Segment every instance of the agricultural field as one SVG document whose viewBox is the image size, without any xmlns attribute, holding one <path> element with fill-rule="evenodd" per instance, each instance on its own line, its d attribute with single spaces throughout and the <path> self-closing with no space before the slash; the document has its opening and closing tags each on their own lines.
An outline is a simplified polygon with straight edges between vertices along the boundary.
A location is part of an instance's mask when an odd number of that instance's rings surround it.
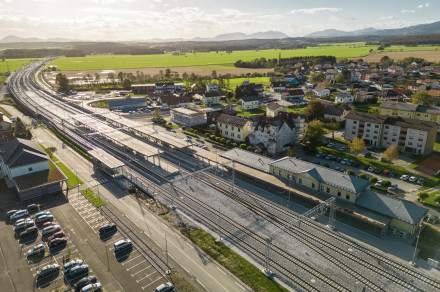
<svg viewBox="0 0 440 292">
<path fill-rule="evenodd" d="M 5 59 L 5 61 L 1 61 L 1 58 L 0 61 L 0 74 L 9 70 L 11 72 L 16 70 L 33 61 L 37 59 L 33 58 L 26 58 L 24 59 Z"/>
<path fill-rule="evenodd" d="M 402 60 L 407 57 L 422 58 L 430 62 L 440 62 L 440 50 L 429 50 L 423 51 L 415 50 L 413 51 L 409 50 L 403 51 L 394 51 L 376 52 L 376 51 L 371 54 L 367 56 L 361 58 L 366 62 L 379 62 L 383 56 L 387 56 L 395 60 Z M 420 46 L 416 48 L 421 48 Z"/>
<path fill-rule="evenodd" d="M 247 78 L 233 78 L 229 79 L 230 84 L 229 89 L 234 91 L 237 86 L 242 85 L 245 80 L 249 80 L 250 83 L 262 84 L 264 87 L 268 87 L 270 84 L 270 77 L 251 77 Z"/>
<path fill-rule="evenodd" d="M 408 46 L 392 46 L 388 47 L 385 47 L 384 51 L 396 52 L 401 51 L 426 51 L 439 50 L 440 48 L 440 46 L 416 46 L 412 47 Z"/>
<path fill-rule="evenodd" d="M 136 68 L 159 67 L 163 68 L 184 66 L 188 67 L 199 66 L 206 70 L 219 70 L 218 64 L 232 69 L 234 63 L 238 60 L 253 60 L 260 57 L 271 58 L 278 58 L 280 53 L 282 58 L 306 56 L 332 55 L 336 57 L 356 57 L 365 55 L 369 53 L 370 49 L 374 49 L 378 46 L 368 46 L 356 44 L 338 44 L 336 45 L 323 45 L 315 47 L 310 47 L 305 49 L 281 50 L 274 49 L 270 50 L 257 50 L 235 51 L 228 53 L 223 51 L 204 53 L 188 53 L 184 55 L 175 56 L 170 53 L 166 54 L 152 55 L 96 55 L 83 57 L 61 58 L 53 61 L 50 65 L 56 65 L 61 70 L 76 70 L 109 69 Z"/>
</svg>

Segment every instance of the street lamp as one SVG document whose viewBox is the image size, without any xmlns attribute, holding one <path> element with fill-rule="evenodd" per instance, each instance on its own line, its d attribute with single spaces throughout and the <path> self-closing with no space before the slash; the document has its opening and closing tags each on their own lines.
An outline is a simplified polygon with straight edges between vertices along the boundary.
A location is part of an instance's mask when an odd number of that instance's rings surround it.
<svg viewBox="0 0 440 292">
<path fill-rule="evenodd" d="M 168 255 L 167 242 L 167 238 L 166 233 L 164 233 L 166 248 L 166 262 L 167 270 L 165 272 L 166 276 L 167 275 L 171 274 L 171 272 L 169 268 Z"/>
<path fill-rule="evenodd" d="M 420 225 L 419 224 L 418 236 L 417 234 L 416 244 L 415 246 L 413 255 L 412 259 L 413 260 L 409 263 L 414 266 L 416 265 L 415 260 L 417 249 L 418 244 L 420 236 L 421 230 L 424 224 L 423 223 L 422 221 Z"/>
<path fill-rule="evenodd" d="M 221 231 L 219 230 L 221 230 L 220 227 L 220 210 L 221 204 L 219 204 L 218 209 L 218 217 L 217 215 L 218 219 L 218 228 L 217 226 L 219 235 L 219 240 L 222 241 Z"/>
<path fill-rule="evenodd" d="M 288 194 L 288 202 L 287 207 L 290 207 L 290 202 L 291 192 L 291 188 L 292 176 L 293 175 L 289 174 L 289 179 Z"/>
</svg>

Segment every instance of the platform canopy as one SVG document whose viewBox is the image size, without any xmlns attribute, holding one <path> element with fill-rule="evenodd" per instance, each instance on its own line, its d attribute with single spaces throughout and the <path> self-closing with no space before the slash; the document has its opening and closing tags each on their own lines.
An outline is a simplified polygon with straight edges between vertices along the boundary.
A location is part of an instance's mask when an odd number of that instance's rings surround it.
<svg viewBox="0 0 440 292">
<path fill-rule="evenodd" d="M 103 150 L 99 148 L 92 150 L 88 151 L 89 154 L 96 159 L 111 169 L 115 169 L 125 165 L 124 163 L 114 157 Z"/>
</svg>

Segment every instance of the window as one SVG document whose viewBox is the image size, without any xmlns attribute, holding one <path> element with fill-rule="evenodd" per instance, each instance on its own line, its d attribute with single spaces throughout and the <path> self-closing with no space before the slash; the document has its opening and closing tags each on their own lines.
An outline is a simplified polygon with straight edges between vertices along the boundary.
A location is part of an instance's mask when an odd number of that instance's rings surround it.
<svg viewBox="0 0 440 292">
<path fill-rule="evenodd" d="M 287 178 L 290 179 L 291 178 L 290 173 L 287 173 Z"/>
<path fill-rule="evenodd" d="M 231 133 L 231 136 L 234 137 L 234 133 Z"/>
<path fill-rule="evenodd" d="M 357 121 L 353 121 L 353 124 L 357 124 Z"/>
<path fill-rule="evenodd" d="M 337 194 L 340 198 L 341 194 L 341 192 L 342 191 L 338 190 Z"/>
<path fill-rule="evenodd" d="M 387 140 L 387 137 L 383 137 L 383 140 Z"/>
<path fill-rule="evenodd" d="M 31 167 L 30 166 L 29 171 L 32 171 L 34 169 Z"/>
<path fill-rule="evenodd" d="M 275 174 L 276 173 L 276 169 L 274 167 L 273 169 L 273 173 Z"/>
<path fill-rule="evenodd" d="M 429 116 L 430 115 L 425 114 L 425 118 Z"/>
<path fill-rule="evenodd" d="M 356 126 L 353 126 L 353 129 L 356 129 Z"/>
<path fill-rule="evenodd" d="M 387 135 L 388 135 L 388 131 L 385 131 L 384 134 Z"/>
<path fill-rule="evenodd" d="M 379 128 L 379 125 L 375 125 L 375 128 Z"/>
<path fill-rule="evenodd" d="M 302 178 L 299 178 L 299 183 L 302 184 Z"/>
<path fill-rule="evenodd" d="M 225 134 L 228 135 L 229 135 L 228 131 L 226 131 Z"/>
<path fill-rule="evenodd" d="M 418 142 L 417 147 L 422 147 L 422 145 L 423 144 L 419 143 Z"/>
<path fill-rule="evenodd" d="M 374 138 L 376 141 L 377 137 L 378 136 L 373 136 L 373 140 Z"/>
<path fill-rule="evenodd" d="M 282 175 L 282 170 L 279 170 L 279 175 Z"/>
<path fill-rule="evenodd" d="M 354 131 L 352 131 L 352 134 L 355 135 L 357 133 Z"/>
<path fill-rule="evenodd" d="M 312 182 L 312 188 L 315 188 L 315 183 Z"/>
<path fill-rule="evenodd" d="M 240 128 L 237 128 L 237 131 L 240 132 Z"/>
<path fill-rule="evenodd" d="M 350 200 L 350 194 L 347 193 L 346 195 L 346 199 L 349 200 Z"/>
<path fill-rule="evenodd" d="M 417 116 L 420 116 L 420 114 L 417 114 Z"/>
<path fill-rule="evenodd" d="M 389 128 L 388 124 L 386 127 L 385 125 L 385 129 L 389 129 Z"/>
<path fill-rule="evenodd" d="M 412 142 L 408 142 L 408 145 L 412 145 Z"/>
<path fill-rule="evenodd" d="M 231 130 L 234 130 L 234 127 L 231 127 Z"/>
<path fill-rule="evenodd" d="M 324 191 L 324 187 L 325 186 L 321 185 L 321 191 Z"/>
<path fill-rule="evenodd" d="M 237 134 L 237 138 L 241 138 L 241 135 L 239 134 Z"/>
<path fill-rule="evenodd" d="M 393 132 L 393 137 L 397 136 L 397 132 Z"/>
<path fill-rule="evenodd" d="M 328 186 L 326 189 L 327 194 L 328 193 L 330 193 L 330 188 Z"/>
<path fill-rule="evenodd" d="M 369 138 L 369 134 L 366 134 L 366 137 Z"/>
<path fill-rule="evenodd" d="M 392 142 L 396 142 L 396 139 L 394 138 L 392 138 Z"/>
<path fill-rule="evenodd" d="M 365 131 L 368 133 L 371 131 L 368 129 Z"/>
<path fill-rule="evenodd" d="M 228 127 L 228 125 L 225 125 L 226 130 Z"/>
<path fill-rule="evenodd" d="M 371 124 L 370 123 L 366 123 L 366 125 L 368 128 Z"/>
</svg>

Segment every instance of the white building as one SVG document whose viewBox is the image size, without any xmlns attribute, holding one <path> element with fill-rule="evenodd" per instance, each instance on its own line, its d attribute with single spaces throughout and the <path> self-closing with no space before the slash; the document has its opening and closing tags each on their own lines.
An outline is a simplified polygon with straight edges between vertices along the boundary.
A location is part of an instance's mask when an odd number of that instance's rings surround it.
<svg viewBox="0 0 440 292">
<path fill-rule="evenodd" d="M 353 96 L 347 93 L 343 92 L 339 92 L 335 97 L 335 103 L 352 103 L 354 99 Z"/>
<path fill-rule="evenodd" d="M 206 92 L 218 92 L 219 90 L 219 88 L 217 84 L 211 82 L 211 83 L 206 84 Z"/>
<path fill-rule="evenodd" d="M 271 118 L 278 116 L 279 112 L 286 112 L 286 107 L 279 104 L 275 102 L 271 102 L 266 105 L 266 116 L 269 117 L 273 117 Z"/>
<path fill-rule="evenodd" d="M 207 116 L 205 112 L 203 111 L 198 111 L 186 108 L 174 108 L 170 110 L 170 117 L 171 121 L 177 124 L 182 125 L 183 125 L 189 128 L 193 126 L 202 125 L 207 123 Z"/>
<path fill-rule="evenodd" d="M 327 88 L 321 86 L 317 87 L 317 88 L 313 90 L 316 97 L 325 97 L 330 96 L 330 90 Z"/>
<path fill-rule="evenodd" d="M 217 119 L 217 126 L 219 127 L 222 137 L 235 141 L 241 142 L 245 141 L 246 137 L 248 137 L 249 131 L 250 121 L 247 119 L 229 115 L 225 114 L 221 114 Z"/>
<path fill-rule="evenodd" d="M 239 100 L 240 104 L 242 110 L 246 110 L 257 109 L 259 106 L 259 98 L 255 96 L 247 96 L 249 97 L 244 97 Z"/>
<path fill-rule="evenodd" d="M 193 99 L 198 100 L 204 105 L 209 106 L 216 105 L 220 103 L 220 96 L 218 91 L 209 91 L 202 94 L 203 95 L 197 94 L 193 95 Z"/>
</svg>

